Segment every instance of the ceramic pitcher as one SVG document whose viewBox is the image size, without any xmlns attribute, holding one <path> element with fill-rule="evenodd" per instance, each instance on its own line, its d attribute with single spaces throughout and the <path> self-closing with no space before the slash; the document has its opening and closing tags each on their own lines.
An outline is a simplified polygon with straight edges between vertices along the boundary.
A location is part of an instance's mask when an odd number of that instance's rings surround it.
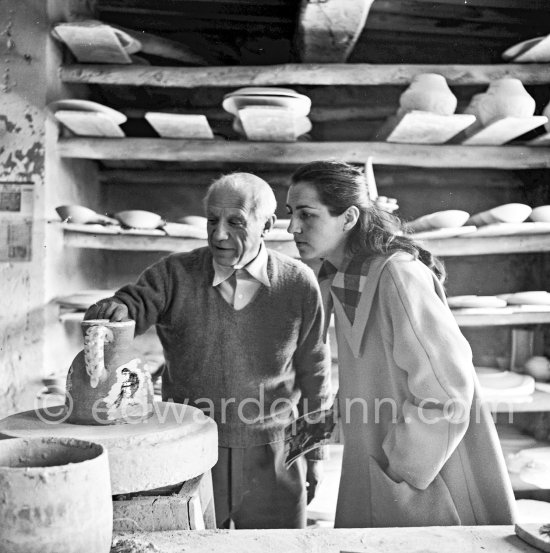
<svg viewBox="0 0 550 553">
<path fill-rule="evenodd" d="M 68 422 L 76 424 L 94 425 L 138 422 L 151 416 L 153 409 L 153 390 L 150 375 L 145 364 L 137 357 L 132 347 L 135 325 L 135 321 L 112 322 L 102 319 L 84 321 L 81 323 L 84 341 L 84 348 L 74 359 L 68 373 L 66 391 L 66 406 L 69 411 Z"/>
<path fill-rule="evenodd" d="M 443 115 L 449 115 L 453 114 L 457 106 L 457 99 L 448 86 L 445 77 L 439 74 L 432 73 L 418 74 L 413 78 L 409 87 L 400 95 L 400 107 L 397 115 L 401 115 L 409 111 L 414 110 L 426 111 Z"/>
</svg>

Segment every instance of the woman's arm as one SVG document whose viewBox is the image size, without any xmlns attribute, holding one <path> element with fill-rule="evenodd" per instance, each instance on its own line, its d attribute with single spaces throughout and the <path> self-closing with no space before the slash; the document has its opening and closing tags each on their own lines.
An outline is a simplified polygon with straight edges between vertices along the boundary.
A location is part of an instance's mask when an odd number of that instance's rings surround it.
<svg viewBox="0 0 550 553">
<path fill-rule="evenodd" d="M 461 333 L 451 312 L 436 291 L 439 285 L 428 269 L 419 262 L 403 261 L 388 265 L 380 282 L 382 308 L 392 331 L 392 355 L 396 367 L 406 372 L 410 396 L 404 403 L 396 421 L 383 441 L 383 448 L 389 461 L 388 474 L 406 481 L 416 488 L 425 489 L 434 479 L 462 439 L 470 423 L 470 412 L 474 389 L 474 371 L 470 346 Z"/>
</svg>

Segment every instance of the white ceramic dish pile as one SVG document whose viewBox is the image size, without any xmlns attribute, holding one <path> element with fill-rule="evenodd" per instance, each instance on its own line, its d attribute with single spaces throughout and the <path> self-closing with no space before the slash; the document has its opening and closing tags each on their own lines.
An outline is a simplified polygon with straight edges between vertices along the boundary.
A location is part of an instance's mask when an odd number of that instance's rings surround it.
<svg viewBox="0 0 550 553">
<path fill-rule="evenodd" d="M 550 222 L 550 205 L 542 205 L 544 206 L 534 207 L 530 215 L 530 219 L 535 222 Z"/>
<path fill-rule="evenodd" d="M 108 224 L 106 225 L 118 224 L 118 221 L 112 218 L 100 214 L 89 208 L 74 204 L 76 205 L 63 205 L 56 207 L 56 211 L 63 222 L 78 224 Z"/>
<path fill-rule="evenodd" d="M 415 232 L 420 232 L 437 229 L 448 228 L 455 228 L 463 226 L 471 215 L 468 212 L 460 210 L 445 210 L 425 215 L 414 220 L 408 223 L 408 227 Z"/>
<path fill-rule="evenodd" d="M 114 216 L 123 226 L 138 229 L 157 229 L 165 224 L 161 216 L 155 213 L 143 210 L 125 210 L 117 212 Z"/>
<path fill-rule="evenodd" d="M 529 217 L 533 209 L 527 205 L 519 203 L 509 203 L 472 215 L 465 223 L 477 226 L 481 226 L 500 223 L 511 223 L 516 224 L 521 223 Z"/>
<path fill-rule="evenodd" d="M 527 291 L 521 292 L 497 295 L 497 297 L 505 301 L 510 305 L 550 305 L 550 293 L 546 291 Z"/>
<path fill-rule="evenodd" d="M 311 101 L 309 97 L 298 93 L 291 89 L 271 87 L 244 87 L 225 95 L 222 105 L 226 111 L 234 115 L 233 128 L 237 133 L 249 139 L 256 140 L 280 140 L 285 141 L 294 140 L 310 131 L 312 127 L 311 122 L 308 117 L 311 107 Z"/>
</svg>

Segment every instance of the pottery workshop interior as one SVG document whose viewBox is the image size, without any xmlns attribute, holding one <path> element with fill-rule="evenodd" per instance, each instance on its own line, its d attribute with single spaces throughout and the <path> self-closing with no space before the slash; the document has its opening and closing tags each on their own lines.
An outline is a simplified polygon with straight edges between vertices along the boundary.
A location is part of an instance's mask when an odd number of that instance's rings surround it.
<svg viewBox="0 0 550 553">
<path fill-rule="evenodd" d="M 1 0 L 0 19 L 0 553 L 287 551 L 365 552 L 484 551 L 488 553 L 550 551 L 550 3 L 539 0 Z M 276 400 L 290 401 L 289 425 L 312 393 L 316 412 L 330 415 L 291 432 L 262 422 L 261 442 L 252 431 L 227 430 L 197 402 L 255 384 L 262 367 L 283 364 L 291 334 L 294 348 L 280 373 L 266 376 Z M 371 402 L 401 398 L 425 425 L 401 434 L 371 420 L 346 424 L 352 395 L 365 392 Z M 355 174 L 369 208 L 350 203 L 335 212 L 336 190 L 306 171 L 315 162 Z M 442 428 L 440 390 L 467 403 L 470 419 Z M 285 523 L 291 510 L 282 499 L 281 470 L 295 473 L 301 522 Z M 380 227 L 364 224 L 363 214 L 378 213 L 386 233 L 367 241 L 359 270 L 357 248 L 348 247 L 358 228 L 373 235 Z M 258 231 L 252 258 L 247 256 L 267 189 L 277 202 Z M 325 360 L 310 382 L 324 380 L 315 394 L 303 366 L 322 350 Z M 249 450 L 274 449 L 274 477 L 268 472 Z M 303 275 L 285 292 L 274 264 Z M 231 188 L 223 178 L 245 172 L 260 178 Z M 424 259 L 425 250 L 442 262 L 446 280 Z M 253 367 L 250 378 L 231 366 L 233 358 Z M 221 489 L 229 489 L 227 522 L 222 521 Z M 241 252 L 240 261 L 230 262 L 222 241 Z M 237 499 L 238 490 L 256 502 L 246 510 Z M 184 268 L 173 282 L 169 255 Z M 295 444 L 302 429 L 316 444 Z M 205 373 L 186 369 L 194 362 L 209 366 Z M 405 258 L 415 269 L 396 276 Z M 313 201 L 315 215 L 298 216 Z M 413 477 L 433 465 L 431 478 Z M 396 428 L 410 420 L 397 412 Z M 222 462 L 230 475 L 220 483 Z M 271 509 L 279 518 L 260 518 Z"/>
</svg>

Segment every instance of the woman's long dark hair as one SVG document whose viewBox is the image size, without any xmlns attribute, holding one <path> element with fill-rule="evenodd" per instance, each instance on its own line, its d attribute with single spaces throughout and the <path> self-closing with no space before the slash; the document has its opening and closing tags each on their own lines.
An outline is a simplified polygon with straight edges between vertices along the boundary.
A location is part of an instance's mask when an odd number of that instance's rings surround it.
<svg viewBox="0 0 550 553">
<path fill-rule="evenodd" d="M 291 184 L 305 183 L 315 188 L 321 201 L 333 216 L 340 215 L 351 206 L 356 206 L 360 213 L 358 221 L 349 235 L 346 247 L 349 254 L 362 253 L 387 255 L 399 251 L 408 252 L 428 266 L 442 283 L 445 279 L 445 270 L 441 262 L 406 234 L 402 234 L 402 225 L 399 218 L 379 208 L 369 199 L 365 175 L 361 170 L 349 164 L 336 161 L 315 161 L 302 166 L 295 171 L 291 177 Z"/>
</svg>

